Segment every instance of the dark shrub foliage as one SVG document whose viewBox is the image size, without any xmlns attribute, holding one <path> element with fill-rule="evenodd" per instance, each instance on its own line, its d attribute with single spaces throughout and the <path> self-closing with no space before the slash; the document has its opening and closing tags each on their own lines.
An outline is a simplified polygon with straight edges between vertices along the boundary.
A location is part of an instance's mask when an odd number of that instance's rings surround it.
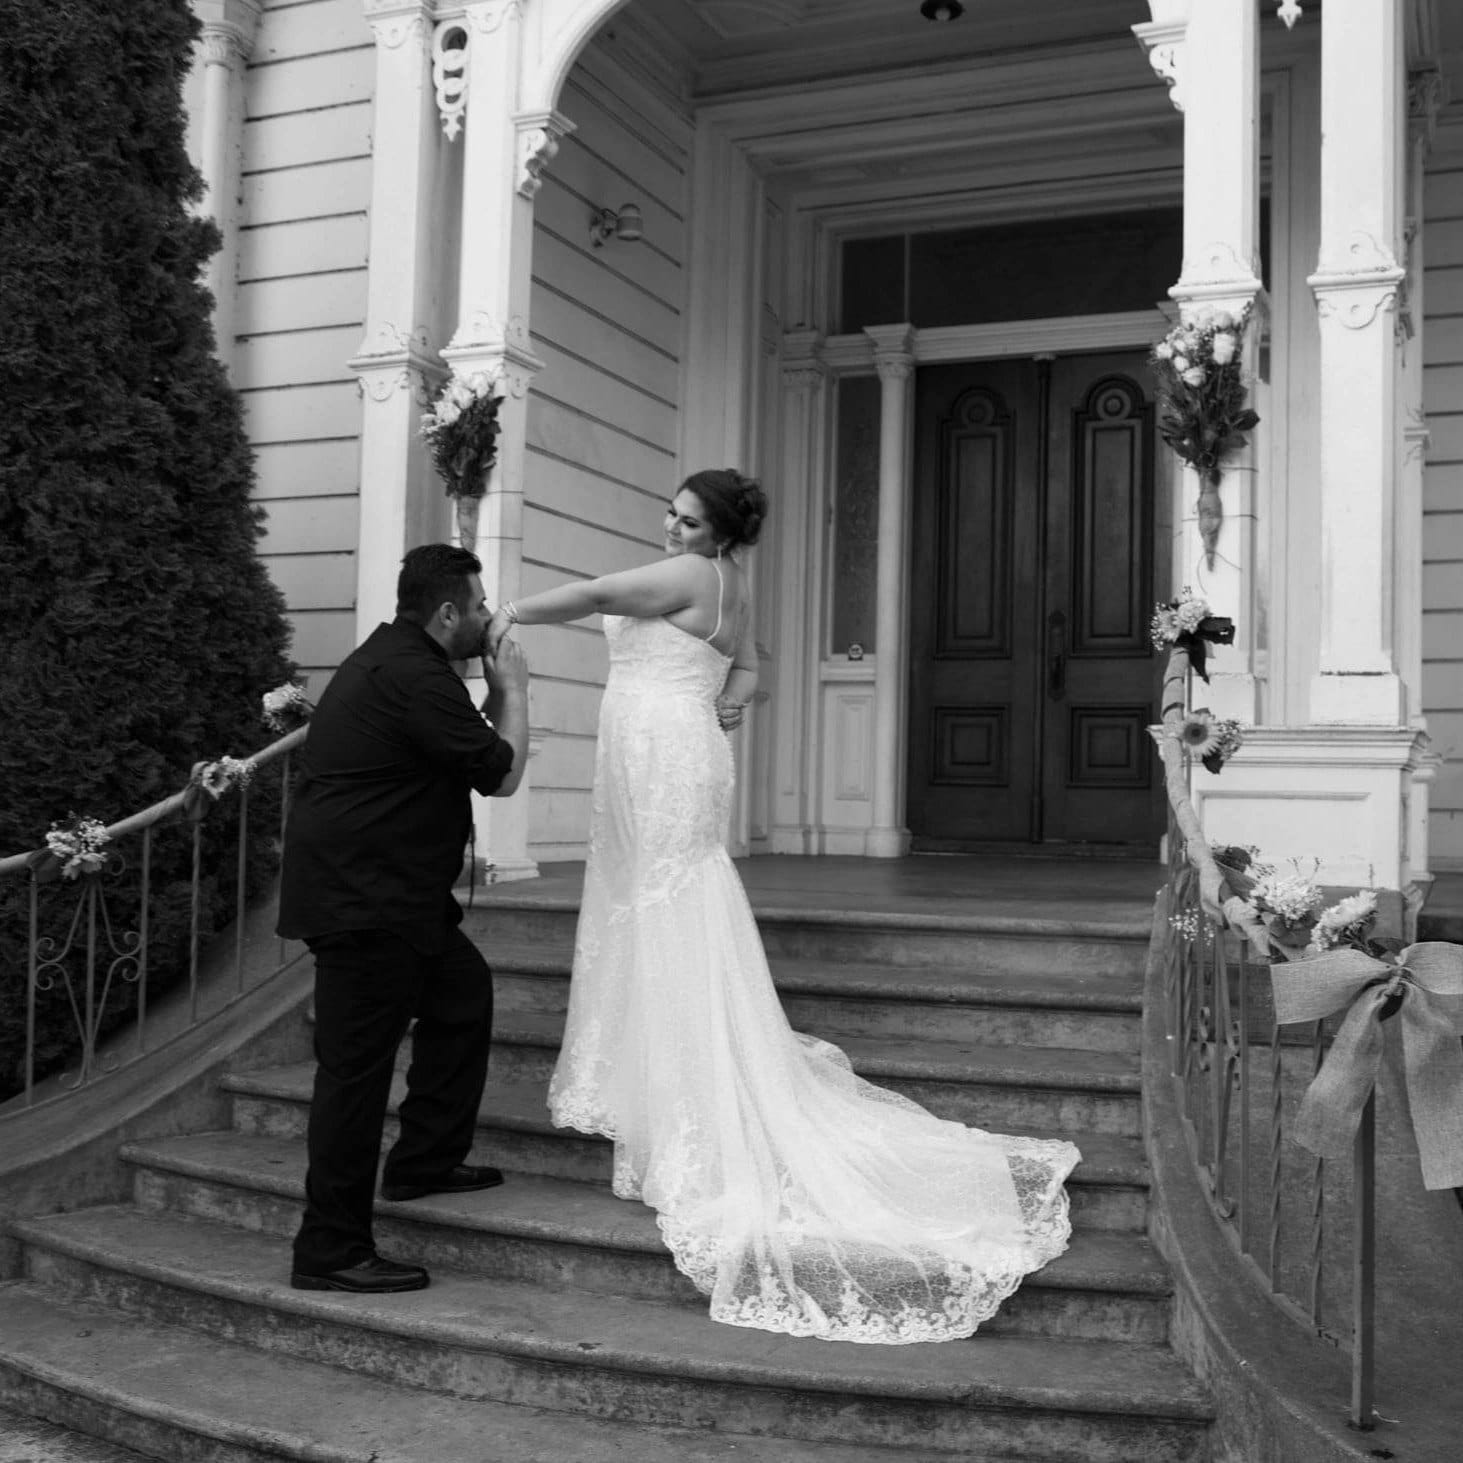
<svg viewBox="0 0 1463 1463">
<path fill-rule="evenodd" d="M 0 0 L 0 709 L 0 855 L 41 846 L 50 823 L 74 810 L 109 823 L 178 789 L 195 759 L 250 752 L 269 739 L 258 714 L 260 693 L 289 676 L 283 603 L 255 554 L 260 515 L 249 503 L 252 469 L 237 396 L 213 354 L 210 303 L 199 273 L 218 242 L 214 225 L 189 213 L 201 183 L 187 159 L 181 91 L 197 27 L 185 0 Z M 16 1086 L 24 1029 L 27 880 L 0 880 L 0 1095 Z M 153 862 L 152 987 L 186 964 L 190 843 L 184 829 L 159 837 Z M 205 933 L 229 917 L 235 798 L 205 824 Z M 42 999 L 38 1046 L 58 1061 L 74 1027 L 64 994 Z M 107 883 L 110 913 L 123 929 L 137 926 L 136 872 Z M 44 890 L 50 921 L 75 905 L 75 883 Z M 270 819 L 253 820 L 259 850 L 267 856 Z M 136 840 L 117 850 L 136 865 Z"/>
</svg>

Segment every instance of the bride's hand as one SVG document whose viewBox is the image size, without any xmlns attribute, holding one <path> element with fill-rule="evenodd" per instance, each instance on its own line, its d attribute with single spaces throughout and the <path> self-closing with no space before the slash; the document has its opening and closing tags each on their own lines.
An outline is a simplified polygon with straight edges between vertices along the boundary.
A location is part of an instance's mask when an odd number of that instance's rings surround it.
<svg viewBox="0 0 1463 1463">
<path fill-rule="evenodd" d="M 496 658 L 499 646 L 504 638 L 511 629 L 514 622 L 501 606 L 493 614 L 485 635 L 485 659 Z"/>
<path fill-rule="evenodd" d="M 723 731 L 732 731 L 741 725 L 745 715 L 745 704 L 721 695 L 716 702 L 716 712 L 719 724 Z"/>
</svg>

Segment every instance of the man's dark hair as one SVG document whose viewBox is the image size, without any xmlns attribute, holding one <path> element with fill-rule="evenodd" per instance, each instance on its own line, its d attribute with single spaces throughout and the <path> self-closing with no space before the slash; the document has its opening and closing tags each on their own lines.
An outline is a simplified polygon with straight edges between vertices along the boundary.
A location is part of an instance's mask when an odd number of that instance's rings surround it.
<svg viewBox="0 0 1463 1463">
<path fill-rule="evenodd" d="M 420 625 L 427 625 L 442 603 L 450 600 L 461 611 L 467 610 L 470 592 L 468 576 L 481 573 L 481 563 L 477 556 L 465 549 L 445 542 L 415 547 L 404 556 L 397 586 L 397 615 Z"/>
</svg>

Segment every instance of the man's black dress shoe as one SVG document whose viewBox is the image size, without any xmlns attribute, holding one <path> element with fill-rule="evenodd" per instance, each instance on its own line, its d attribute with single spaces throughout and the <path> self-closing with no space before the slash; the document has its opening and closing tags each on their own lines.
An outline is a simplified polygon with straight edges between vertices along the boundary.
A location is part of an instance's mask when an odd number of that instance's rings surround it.
<svg viewBox="0 0 1463 1463">
<path fill-rule="evenodd" d="M 381 1198 L 391 1202 L 401 1202 L 436 1193 L 466 1193 L 495 1187 L 503 1183 L 505 1177 L 498 1168 L 487 1166 L 460 1165 L 431 1181 L 404 1184 L 382 1183 Z"/>
<path fill-rule="evenodd" d="M 387 1294 L 425 1289 L 429 1283 L 429 1274 L 423 1267 L 392 1261 L 376 1254 L 352 1266 L 318 1275 L 293 1271 L 291 1278 L 291 1287 L 304 1290 L 330 1290 L 366 1294 Z"/>
</svg>

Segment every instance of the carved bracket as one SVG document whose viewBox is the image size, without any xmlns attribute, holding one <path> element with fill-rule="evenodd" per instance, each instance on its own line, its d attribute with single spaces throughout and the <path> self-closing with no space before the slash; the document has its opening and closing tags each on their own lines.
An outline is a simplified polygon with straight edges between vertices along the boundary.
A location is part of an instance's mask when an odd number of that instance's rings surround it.
<svg viewBox="0 0 1463 1463">
<path fill-rule="evenodd" d="M 1177 110 L 1184 111 L 1185 97 L 1183 84 L 1186 46 L 1185 40 L 1187 25 L 1185 21 L 1145 22 L 1132 27 L 1134 33 L 1146 52 L 1153 71 L 1168 87 L 1170 101 Z"/>
<path fill-rule="evenodd" d="M 1355 231 L 1341 249 L 1328 251 L 1323 257 L 1320 267 L 1308 280 L 1317 298 L 1318 312 L 1322 319 L 1335 319 L 1350 330 L 1366 329 L 1384 312 L 1395 308 L 1406 274 L 1389 247 L 1366 231 Z"/>
<path fill-rule="evenodd" d="M 525 0 L 478 0 L 478 3 L 469 3 L 464 10 L 464 19 L 469 23 L 476 34 L 485 35 L 495 33 L 509 16 L 522 16 Z"/>
<path fill-rule="evenodd" d="M 1283 22 L 1288 29 L 1292 29 L 1297 21 L 1302 17 L 1303 11 L 1301 4 L 1296 0 L 1280 0 L 1277 6 L 1277 18 Z"/>
<path fill-rule="evenodd" d="M 520 114 L 514 118 L 517 135 L 515 184 L 519 195 L 531 200 L 541 188 L 543 170 L 557 154 L 562 139 L 575 129 L 575 123 L 560 112 L 551 109 Z"/>
<path fill-rule="evenodd" d="M 467 317 L 441 355 L 457 376 L 484 373 L 509 396 L 519 400 L 525 398 L 534 378 L 545 364 L 532 353 L 527 322 L 517 315 L 504 324 L 485 311 L 477 311 Z"/>
</svg>

